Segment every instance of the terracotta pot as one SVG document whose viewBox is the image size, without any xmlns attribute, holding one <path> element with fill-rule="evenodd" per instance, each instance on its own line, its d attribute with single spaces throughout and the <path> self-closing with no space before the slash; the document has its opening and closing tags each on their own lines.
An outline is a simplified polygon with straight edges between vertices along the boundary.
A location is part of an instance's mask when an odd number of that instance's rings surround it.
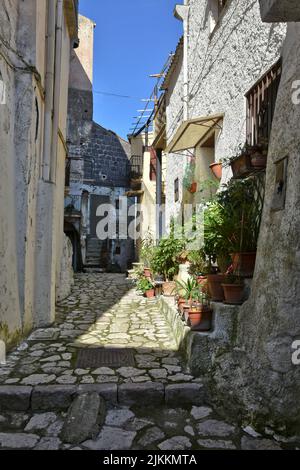
<svg viewBox="0 0 300 470">
<path fill-rule="evenodd" d="M 187 300 L 181 297 L 177 300 L 177 305 L 180 312 L 184 311 L 183 310 L 183 305 L 185 305 L 186 301 Z"/>
<path fill-rule="evenodd" d="M 251 165 L 253 168 L 258 170 L 266 168 L 267 160 L 267 155 L 264 155 L 260 152 L 254 152 L 251 156 Z"/>
<path fill-rule="evenodd" d="M 254 273 L 256 258 L 256 252 L 242 252 L 240 253 L 235 253 L 231 254 L 233 268 L 233 272 L 243 277 L 248 278 L 252 278 Z"/>
<path fill-rule="evenodd" d="M 231 166 L 234 178 L 239 178 L 245 176 L 246 176 L 250 173 L 252 169 L 251 164 L 251 160 L 250 155 L 246 154 L 242 154 L 231 162 Z"/>
<path fill-rule="evenodd" d="M 163 283 L 163 295 L 168 296 L 173 296 L 175 292 L 175 289 L 176 285 L 174 281 L 168 281 Z"/>
<path fill-rule="evenodd" d="M 197 328 L 197 330 L 202 331 L 207 331 L 211 329 L 212 311 L 212 309 L 206 306 L 202 306 L 194 309 L 190 309 L 188 312 L 189 322 L 192 328 Z"/>
<path fill-rule="evenodd" d="M 184 304 L 183 304 L 181 308 L 182 308 L 182 317 L 187 320 L 188 318 L 188 313 L 190 309 L 190 305 L 186 303 Z"/>
<path fill-rule="evenodd" d="M 197 281 L 199 285 L 200 285 L 202 290 L 204 293 L 208 293 L 208 287 L 207 280 L 207 276 L 197 276 Z"/>
<path fill-rule="evenodd" d="M 197 182 L 193 182 L 189 188 L 189 192 L 191 193 L 195 193 L 197 190 Z"/>
<path fill-rule="evenodd" d="M 151 290 L 146 291 L 144 295 L 145 295 L 146 298 L 151 298 L 155 297 L 155 290 L 153 289 L 149 289 Z"/>
<path fill-rule="evenodd" d="M 227 304 L 240 305 L 243 303 L 244 293 L 244 285 L 242 284 L 222 284 L 223 290 L 224 290 L 225 302 Z"/>
<path fill-rule="evenodd" d="M 222 287 L 222 283 L 226 282 L 226 276 L 221 274 L 213 274 L 207 276 L 208 287 L 208 291 L 212 301 L 221 302 L 225 301 L 224 300 L 224 292 Z"/>
<path fill-rule="evenodd" d="M 151 269 L 149 268 L 144 268 L 144 276 L 148 278 L 151 278 Z"/>
<path fill-rule="evenodd" d="M 219 180 L 221 180 L 222 176 L 222 163 L 220 162 L 218 163 L 214 163 L 210 165 L 210 168 L 215 177 Z"/>
</svg>

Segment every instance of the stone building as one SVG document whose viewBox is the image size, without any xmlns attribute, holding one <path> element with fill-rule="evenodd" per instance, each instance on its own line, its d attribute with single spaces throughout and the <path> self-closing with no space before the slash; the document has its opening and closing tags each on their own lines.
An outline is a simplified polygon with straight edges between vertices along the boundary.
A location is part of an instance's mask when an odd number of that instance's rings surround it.
<svg viewBox="0 0 300 470">
<path fill-rule="evenodd" d="M 93 121 L 93 45 L 95 24 L 92 20 L 79 15 L 79 48 L 73 51 L 71 58 L 69 89 L 68 122 L 68 138 L 69 158 L 67 164 L 67 173 L 65 197 L 65 232 L 73 242 L 73 265 L 75 270 L 86 269 L 105 269 L 125 272 L 133 258 L 133 241 L 127 238 L 121 239 L 119 235 L 120 218 L 119 207 L 124 196 L 129 186 L 129 160 L 131 152 L 130 144 L 111 131 L 104 128 Z M 103 217 L 96 214 L 98 207 L 103 204 L 111 204 L 111 210 L 110 216 L 114 221 L 115 229 L 104 240 L 100 240 L 96 230 Z"/>
<path fill-rule="evenodd" d="M 62 270 L 68 266 L 67 260 L 60 262 L 68 251 L 68 244 L 64 239 L 63 227 L 64 207 L 64 173 L 67 150 L 66 134 L 68 83 L 70 50 L 77 42 L 77 14 L 78 2 L 73 0 L 27 0 L 21 2 L 17 0 L 2 0 L 0 12 L 0 145 L 1 149 L 0 168 L 0 264 L 0 337 L 9 347 L 18 342 L 21 337 L 34 327 L 49 324 L 55 319 L 55 300 L 68 292 L 71 281 Z M 64 279 L 63 287 L 60 279 Z"/>
<path fill-rule="evenodd" d="M 165 95 L 163 103 L 165 110 L 165 150 L 167 154 L 166 209 L 166 221 L 168 225 L 171 216 L 176 216 L 184 203 L 197 204 L 201 197 L 200 184 L 213 177 L 209 165 L 236 154 L 240 145 L 252 138 L 249 134 L 247 107 L 257 82 L 265 80 L 267 75 L 276 79 L 285 27 L 284 25 L 265 24 L 261 21 L 258 1 L 185 0 L 184 5 L 178 5 L 175 10 L 175 17 L 183 22 L 184 33 L 179 43 L 163 84 Z M 189 192 L 187 181 L 193 163 L 194 179 L 198 186 L 196 192 Z M 223 168 L 223 183 L 231 176 L 230 168 Z"/>
<path fill-rule="evenodd" d="M 265 192 L 263 213 L 258 245 L 256 266 L 249 299 L 240 307 L 231 307 L 220 304 L 215 304 L 214 331 L 208 334 L 192 334 L 188 339 L 189 362 L 193 373 L 203 377 L 207 386 L 207 400 L 216 404 L 220 411 L 238 417 L 243 423 L 252 425 L 262 432 L 268 432 L 268 428 L 290 436 L 299 433 L 300 411 L 300 367 L 292 358 L 300 339 L 299 294 L 299 165 L 299 88 L 300 64 L 298 55 L 300 36 L 300 12 L 298 3 L 283 0 L 233 1 L 220 2 L 191 0 L 176 8 L 176 15 L 184 20 L 184 38 L 177 48 L 173 64 L 165 79 L 166 93 L 166 149 L 168 162 L 167 177 L 167 212 L 170 216 L 177 213 L 181 204 L 187 200 L 197 201 L 197 194 L 186 195 L 182 184 L 183 172 L 178 170 L 181 162 L 188 162 L 190 151 L 196 159 L 195 179 L 198 183 L 209 175 L 209 165 L 221 159 L 236 154 L 238 146 L 248 140 L 257 138 L 257 132 L 249 120 L 249 114 L 258 120 L 258 110 L 263 121 L 267 115 L 269 124 L 264 130 L 269 146 L 265 179 Z M 179 196 L 176 204 L 174 198 L 174 182 L 176 178 L 179 183 Z M 223 168 L 222 183 L 231 177 L 230 169 Z M 275 86 L 259 98 L 259 90 L 268 90 L 273 82 Z M 251 99 L 260 105 L 254 112 Z M 266 96 L 273 96 L 272 107 Z"/>
</svg>

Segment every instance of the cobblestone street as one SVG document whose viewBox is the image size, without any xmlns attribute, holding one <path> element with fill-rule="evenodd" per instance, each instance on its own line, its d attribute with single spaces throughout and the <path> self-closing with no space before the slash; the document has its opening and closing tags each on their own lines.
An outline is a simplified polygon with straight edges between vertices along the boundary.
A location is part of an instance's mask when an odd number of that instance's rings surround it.
<svg viewBox="0 0 300 470">
<path fill-rule="evenodd" d="M 49 328 L 35 330 L 19 347 L 8 356 L 7 365 L 0 369 L 0 384 L 17 394 L 18 388 L 28 390 L 34 403 L 34 409 L 15 411 L 0 410 L 0 448 L 41 449 L 150 449 L 170 450 L 197 449 L 235 449 L 243 448 L 278 449 L 296 444 L 261 438 L 249 427 L 244 430 L 239 426 L 225 421 L 203 402 L 201 379 L 191 376 L 178 352 L 172 332 L 162 315 L 155 300 L 147 300 L 137 294 L 131 283 L 121 275 L 77 274 L 72 295 L 58 306 L 57 322 Z M 74 392 L 72 386 L 82 387 L 81 391 L 97 391 L 102 385 L 108 397 L 108 410 L 104 420 L 104 426 L 94 439 L 86 439 L 78 445 L 73 445 L 61 436 L 68 406 L 63 410 L 56 410 L 48 396 L 46 404 L 38 394 L 46 393 L 54 386 L 55 394 Z M 134 366 L 86 368 L 76 367 L 78 349 L 101 347 L 107 348 L 134 349 Z"/>
</svg>

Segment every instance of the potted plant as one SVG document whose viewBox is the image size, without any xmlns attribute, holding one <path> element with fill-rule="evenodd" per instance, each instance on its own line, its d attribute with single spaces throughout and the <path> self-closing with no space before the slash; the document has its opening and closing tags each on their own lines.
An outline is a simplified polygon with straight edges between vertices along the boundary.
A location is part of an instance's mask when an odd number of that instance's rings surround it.
<svg viewBox="0 0 300 470">
<path fill-rule="evenodd" d="M 239 145 L 239 150 L 237 154 L 229 159 L 229 161 L 232 171 L 234 179 L 235 178 L 242 178 L 246 176 L 248 176 L 251 171 L 251 159 L 249 149 L 249 145 L 248 147 L 247 143 L 243 146 Z"/>
<path fill-rule="evenodd" d="M 224 291 L 225 303 L 233 305 L 240 305 L 243 303 L 244 295 L 244 283 L 240 276 L 232 274 L 228 274 L 225 279 L 224 283 L 222 285 Z"/>
<path fill-rule="evenodd" d="M 195 182 L 195 174 L 196 164 L 195 157 L 192 157 L 190 161 L 186 164 L 184 177 L 183 178 L 183 187 L 189 191 L 191 193 L 195 193 L 197 190 L 197 182 Z"/>
<path fill-rule="evenodd" d="M 199 289 L 199 287 L 196 279 L 193 278 L 186 281 L 179 282 L 181 281 L 176 281 L 176 290 L 179 297 L 179 298 L 184 300 L 185 301 L 181 303 L 186 303 L 190 305 L 191 305 L 193 297 L 195 291 Z"/>
<path fill-rule="evenodd" d="M 175 287 L 174 277 L 178 274 L 179 267 L 178 256 L 182 251 L 184 247 L 184 240 L 176 237 L 175 238 L 174 229 L 172 225 L 170 235 L 165 237 L 161 239 L 157 247 L 155 247 L 151 264 L 152 272 L 163 274 L 165 281 L 163 284 L 163 291 L 164 295 L 169 296 L 174 295 Z"/>
<path fill-rule="evenodd" d="M 152 275 L 151 268 L 151 262 L 152 260 L 155 247 L 152 235 L 150 231 L 149 230 L 144 238 L 141 243 L 140 258 L 144 265 L 144 273 L 145 277 L 151 279 Z"/>
<path fill-rule="evenodd" d="M 144 296 L 148 298 L 152 298 L 155 297 L 155 291 L 153 283 L 146 277 L 142 277 L 137 283 L 137 289 L 142 292 Z"/>
<path fill-rule="evenodd" d="M 211 329 L 212 317 L 213 312 L 210 305 L 210 301 L 208 295 L 199 289 L 193 292 L 192 297 L 192 301 L 191 306 L 188 312 L 189 323 L 193 329 L 197 329 L 199 331 L 207 331 Z"/>
<path fill-rule="evenodd" d="M 210 168 L 214 176 L 219 180 L 221 180 L 222 176 L 222 162 L 216 162 L 212 164 L 211 163 Z"/>
<path fill-rule="evenodd" d="M 231 256 L 234 272 L 242 277 L 252 277 L 255 265 L 257 241 L 259 233 L 263 201 L 258 188 L 255 177 L 244 180 L 231 180 L 223 191 L 218 194 L 218 202 L 220 213 L 220 219 L 216 225 L 216 229 Z"/>
</svg>

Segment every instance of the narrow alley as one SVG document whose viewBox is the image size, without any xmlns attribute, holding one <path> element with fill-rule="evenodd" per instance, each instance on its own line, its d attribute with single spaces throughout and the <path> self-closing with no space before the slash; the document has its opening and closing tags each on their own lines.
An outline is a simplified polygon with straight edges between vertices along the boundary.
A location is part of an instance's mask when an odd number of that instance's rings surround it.
<svg viewBox="0 0 300 470">
<path fill-rule="evenodd" d="M 51 327 L 37 329 L 16 349 L 8 357 L 6 366 L 1 369 L 1 383 L 11 387 L 9 395 L 10 411 L 2 411 L 0 415 L 0 447 L 14 449 L 56 450 L 60 449 L 127 450 L 149 449 L 166 450 L 221 449 L 280 449 L 282 444 L 275 440 L 261 439 L 250 426 L 244 429 L 236 423 L 226 422 L 205 402 L 205 397 L 201 393 L 202 381 L 190 375 L 178 350 L 172 333 L 155 300 L 148 300 L 138 295 L 124 275 L 112 274 L 77 274 L 71 295 L 59 305 L 56 323 Z M 72 427 L 71 434 L 63 431 L 69 405 L 76 395 L 96 391 L 107 400 L 107 411 L 102 410 L 104 423 L 102 430 L 94 438 L 81 442 L 82 422 Z M 122 364 L 129 359 L 125 351 L 133 350 L 133 361 L 127 366 L 78 367 L 79 351 L 86 350 L 92 351 L 98 348 L 113 349 L 120 352 Z M 31 408 L 15 412 L 26 403 L 26 389 L 31 393 Z M 95 420 L 95 416 L 89 416 L 89 427 Z M 288 448 L 293 448 L 295 443 L 284 444 Z M 9 398 L 1 395 L 2 403 Z M 91 412 L 86 405 L 85 412 Z"/>
</svg>

